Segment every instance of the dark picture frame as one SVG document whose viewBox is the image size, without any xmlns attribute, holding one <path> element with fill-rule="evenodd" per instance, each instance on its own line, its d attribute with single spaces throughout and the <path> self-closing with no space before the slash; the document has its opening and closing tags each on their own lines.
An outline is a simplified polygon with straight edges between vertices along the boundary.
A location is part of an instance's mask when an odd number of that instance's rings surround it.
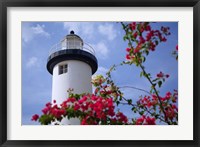
<svg viewBox="0 0 200 147">
<path fill-rule="evenodd" d="M 142 147 L 149 146 L 155 147 L 156 146 L 185 147 L 195 147 L 199 146 L 199 139 L 200 141 L 199 132 L 199 125 L 200 121 L 199 120 L 200 116 L 199 101 L 198 99 L 200 95 L 199 84 L 199 77 L 200 53 L 198 49 L 200 48 L 200 10 L 200 0 L 150 0 L 152 1 L 144 0 L 87 0 L 82 1 L 80 0 L 23 0 L 1 0 L 0 3 L 0 145 L 3 146 L 71 146 L 75 147 L 82 146 L 138 146 Z M 125 140 L 87 140 L 83 141 L 79 140 L 62 141 L 50 140 L 52 141 L 42 140 L 31 141 L 19 140 L 7 140 L 7 73 L 7 12 L 7 8 L 10 7 L 67 7 L 74 7 L 72 6 L 80 7 L 193 7 L 193 32 L 194 36 L 193 57 L 193 74 L 194 78 L 193 79 L 194 86 L 193 92 L 194 96 L 193 101 L 193 119 L 193 140 L 155 140 L 148 141 L 146 140 L 137 141 Z"/>
</svg>

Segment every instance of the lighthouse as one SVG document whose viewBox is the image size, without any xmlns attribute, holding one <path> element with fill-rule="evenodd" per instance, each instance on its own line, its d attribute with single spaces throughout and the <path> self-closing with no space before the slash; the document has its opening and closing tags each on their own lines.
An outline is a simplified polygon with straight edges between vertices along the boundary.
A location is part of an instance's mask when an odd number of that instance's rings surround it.
<svg viewBox="0 0 200 147">
<path fill-rule="evenodd" d="M 94 49 L 88 44 L 83 41 L 79 36 L 74 33 L 74 31 L 71 31 L 70 34 L 66 35 L 61 41 L 53 46 L 47 60 L 47 69 L 50 74 L 52 74 L 52 101 L 56 100 L 57 104 L 61 104 L 68 96 L 67 90 L 72 89 L 73 89 L 73 93 L 79 94 L 84 93 L 92 93 L 92 86 L 91 81 L 92 73 L 93 75 L 96 71 L 98 67 L 98 63 L 96 58 L 95 55 Z M 61 124 L 68 125 L 76 125 L 80 124 L 80 120 L 76 118 L 75 118 L 68 120 L 67 118 L 62 120 Z"/>
</svg>

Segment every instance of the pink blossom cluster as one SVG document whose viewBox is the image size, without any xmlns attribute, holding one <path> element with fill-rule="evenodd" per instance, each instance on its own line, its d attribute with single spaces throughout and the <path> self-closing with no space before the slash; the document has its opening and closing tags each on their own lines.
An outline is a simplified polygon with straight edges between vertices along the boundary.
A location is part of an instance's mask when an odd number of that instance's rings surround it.
<svg viewBox="0 0 200 147">
<path fill-rule="evenodd" d="M 164 111 L 166 114 L 167 119 L 173 120 L 178 118 L 175 118 L 178 116 L 178 112 L 177 103 L 178 94 L 177 90 L 174 90 L 174 94 L 171 94 L 171 92 L 167 92 L 164 97 L 160 97 L 159 99 L 161 100 L 163 108 L 164 108 Z M 157 107 L 158 105 L 159 107 L 159 102 L 158 97 L 154 94 L 151 96 L 145 96 L 139 100 L 138 101 L 138 105 L 145 107 L 150 110 L 152 110 L 152 109 Z"/>
<path fill-rule="evenodd" d="M 143 115 L 142 116 L 136 119 L 136 125 L 156 125 L 156 121 L 155 123 L 156 119 L 153 117 L 151 117 Z"/>
<path fill-rule="evenodd" d="M 52 122 L 54 119 L 61 120 L 66 116 L 74 114 L 73 116 L 80 118 L 82 126 L 83 125 L 87 125 L 108 124 L 127 124 L 128 120 L 126 116 L 121 112 L 115 112 L 115 107 L 112 98 L 105 98 L 89 94 L 85 94 L 87 95 L 83 95 L 80 99 L 76 99 L 75 97 L 71 97 L 67 99 L 58 107 L 58 105 L 56 104 L 47 103 L 44 109 L 42 109 L 43 115 L 48 115 L 52 116 Z M 37 121 L 39 117 L 37 114 L 32 116 L 32 120 Z M 69 112 L 70 109 L 70 114 Z"/>
<path fill-rule="evenodd" d="M 154 51 L 156 47 L 159 43 L 160 42 L 166 42 L 167 40 L 165 36 L 170 35 L 169 29 L 171 28 L 162 26 L 160 30 L 153 30 L 148 22 L 133 22 L 128 25 L 128 26 L 131 33 L 132 34 L 130 38 L 131 38 L 132 41 L 136 43 L 135 46 L 136 47 L 132 46 L 126 49 L 127 52 L 126 57 L 127 60 L 133 60 L 136 56 L 134 55 L 140 52 L 145 48 L 148 50 L 153 51 Z"/>
<path fill-rule="evenodd" d="M 160 78 L 166 78 L 164 77 L 169 78 L 169 74 L 164 74 L 164 73 L 160 71 L 161 72 L 157 74 L 157 77 Z"/>
</svg>

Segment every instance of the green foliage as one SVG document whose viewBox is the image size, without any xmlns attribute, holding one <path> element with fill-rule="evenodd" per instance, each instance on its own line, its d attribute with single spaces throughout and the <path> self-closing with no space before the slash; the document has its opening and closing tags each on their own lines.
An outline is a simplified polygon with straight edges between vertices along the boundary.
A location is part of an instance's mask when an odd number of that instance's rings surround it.
<svg viewBox="0 0 200 147">
<path fill-rule="evenodd" d="M 50 124 L 53 118 L 53 116 L 52 115 L 48 115 L 44 114 L 39 118 L 39 122 L 43 125 L 47 125 Z"/>
<path fill-rule="evenodd" d="M 162 83 L 162 81 L 158 81 L 158 86 L 161 87 Z"/>
<path fill-rule="evenodd" d="M 132 99 L 128 99 L 128 104 L 131 105 L 132 103 Z"/>
</svg>

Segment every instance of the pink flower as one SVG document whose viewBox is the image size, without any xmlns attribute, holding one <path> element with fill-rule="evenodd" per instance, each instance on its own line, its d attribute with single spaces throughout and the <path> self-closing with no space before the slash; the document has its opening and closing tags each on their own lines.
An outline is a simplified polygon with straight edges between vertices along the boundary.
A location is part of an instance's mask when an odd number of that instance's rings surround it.
<svg viewBox="0 0 200 147">
<path fill-rule="evenodd" d="M 134 49 L 134 53 L 138 53 L 142 47 L 142 44 L 138 44 L 136 48 Z"/>
<path fill-rule="evenodd" d="M 145 32 L 144 31 L 144 27 L 141 27 L 140 30 L 141 33 Z"/>
<path fill-rule="evenodd" d="M 171 97 L 171 93 L 169 92 L 167 92 L 165 97 L 168 101 Z"/>
<path fill-rule="evenodd" d="M 81 125 L 88 125 L 87 120 L 88 119 L 84 119 L 81 121 Z"/>
<path fill-rule="evenodd" d="M 158 78 L 161 78 L 165 75 L 161 72 L 158 74 L 157 75 Z"/>
<path fill-rule="evenodd" d="M 109 108 L 113 106 L 113 102 L 111 98 L 107 100 L 108 104 L 108 106 Z"/>
<path fill-rule="evenodd" d="M 80 109 L 80 106 L 76 103 L 75 102 L 74 109 L 76 111 Z"/>
<path fill-rule="evenodd" d="M 161 41 L 166 42 L 167 40 L 165 37 L 161 39 Z"/>
<path fill-rule="evenodd" d="M 135 30 L 136 26 L 136 22 L 132 22 L 134 23 L 129 24 L 129 26 L 131 30 Z"/>
<path fill-rule="evenodd" d="M 133 35 L 134 39 L 135 38 L 139 35 L 138 34 L 136 31 Z"/>
<path fill-rule="evenodd" d="M 139 118 L 136 120 L 136 125 L 142 125 L 144 121 L 145 117 L 146 116 L 143 116 Z"/>
<path fill-rule="evenodd" d="M 173 104 L 172 107 L 174 109 L 178 112 L 178 110 L 177 106 Z"/>
<path fill-rule="evenodd" d="M 128 121 L 127 117 L 122 113 L 120 112 L 118 112 L 116 116 L 117 116 L 120 122 L 127 123 Z"/>
<path fill-rule="evenodd" d="M 77 100 L 75 98 L 70 98 L 69 97 L 68 102 L 71 102 L 73 103 Z"/>
<path fill-rule="evenodd" d="M 176 115 L 174 109 L 171 107 L 166 107 L 165 110 L 166 116 L 172 120 Z"/>
<path fill-rule="evenodd" d="M 156 46 L 153 42 L 150 41 L 150 50 L 154 51 Z"/>
<path fill-rule="evenodd" d="M 139 52 L 139 49 L 135 49 L 134 52 L 135 54 Z"/>
<path fill-rule="evenodd" d="M 139 37 L 139 41 L 140 39 L 139 44 L 141 44 L 145 43 L 145 39 L 141 36 Z"/>
<path fill-rule="evenodd" d="M 95 101 L 99 98 L 94 95 L 93 94 L 91 99 Z"/>
<path fill-rule="evenodd" d="M 152 38 L 154 34 L 153 31 L 151 31 L 147 34 L 146 39 L 148 41 Z"/>
<path fill-rule="evenodd" d="M 176 49 L 178 52 L 178 45 L 176 45 Z"/>
<path fill-rule="evenodd" d="M 112 118 L 111 121 L 112 123 L 116 123 L 117 121 L 117 119 L 116 118 Z"/>
<path fill-rule="evenodd" d="M 155 118 L 150 118 L 149 115 L 146 119 L 146 123 L 149 125 L 155 125 Z"/>
<path fill-rule="evenodd" d="M 168 27 L 163 27 L 162 25 L 161 30 L 162 31 L 165 33 L 169 33 L 168 32 L 170 28 Z"/>
<path fill-rule="evenodd" d="M 131 58 L 129 54 L 127 54 L 126 57 L 127 60 L 130 60 Z"/>
<path fill-rule="evenodd" d="M 63 115 L 67 112 L 65 110 L 56 108 L 54 110 L 53 108 L 51 112 L 54 117 L 59 118 L 60 118 L 62 114 Z"/>
<path fill-rule="evenodd" d="M 31 120 L 33 121 L 37 121 L 39 117 L 40 116 L 36 114 L 34 115 L 33 115 Z"/>
<path fill-rule="evenodd" d="M 63 104 L 60 104 L 61 107 L 65 109 L 68 107 L 67 104 L 68 101 L 66 100 L 61 103 Z"/>
<path fill-rule="evenodd" d="M 150 102 L 149 103 L 148 101 L 147 106 L 149 109 L 152 105 L 152 103 Z"/>
<path fill-rule="evenodd" d="M 46 104 L 46 107 L 51 107 L 52 104 L 49 102 Z"/>
<path fill-rule="evenodd" d="M 43 114 L 47 114 L 49 112 L 50 108 L 46 107 L 43 109 L 42 110 Z"/>
<path fill-rule="evenodd" d="M 109 114 L 112 118 L 115 114 L 114 111 L 114 109 L 109 109 L 108 112 L 108 116 Z"/>
<path fill-rule="evenodd" d="M 131 48 L 126 48 L 126 51 L 129 52 L 131 51 Z"/>
<path fill-rule="evenodd" d="M 151 30 L 151 26 L 149 25 L 147 25 L 145 29 L 146 31 L 150 31 Z"/>
</svg>

